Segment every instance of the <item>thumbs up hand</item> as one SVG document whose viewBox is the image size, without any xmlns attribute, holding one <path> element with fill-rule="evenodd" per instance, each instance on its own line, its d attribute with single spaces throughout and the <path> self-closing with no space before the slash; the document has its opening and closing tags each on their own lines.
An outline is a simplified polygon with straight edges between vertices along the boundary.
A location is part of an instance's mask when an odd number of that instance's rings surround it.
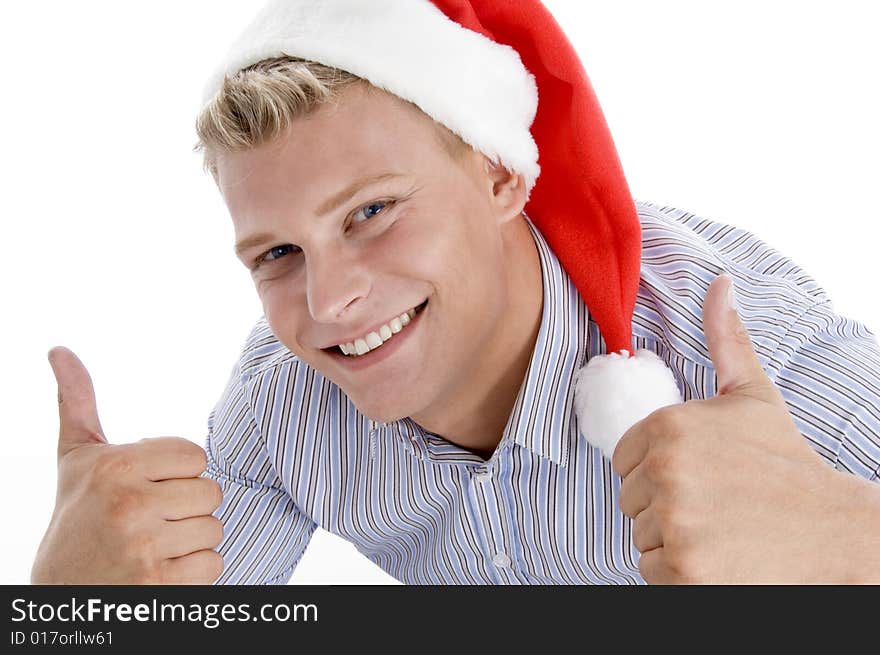
<svg viewBox="0 0 880 655">
<path fill-rule="evenodd" d="M 841 553 L 851 550 L 858 540 L 853 534 L 853 511 L 861 511 L 858 499 L 865 499 L 868 483 L 825 465 L 800 433 L 779 390 L 765 374 L 735 307 L 730 276 L 721 275 L 710 284 L 703 306 L 703 327 L 718 383 L 716 397 L 661 408 L 633 426 L 619 441 L 612 459 L 613 468 L 623 479 L 619 496 L 620 507 L 633 521 L 633 543 L 641 553 L 639 567 L 643 578 L 650 583 L 770 583 L 847 582 L 849 573 L 841 568 Z"/>
<path fill-rule="evenodd" d="M 60 425 L 58 445 L 58 476 L 55 508 L 33 565 L 31 579 L 34 584 L 211 584 L 223 571 L 222 557 L 213 550 L 222 538 L 222 523 L 211 515 L 222 503 L 222 491 L 215 481 L 198 477 L 207 468 L 204 449 L 183 438 L 169 437 L 145 439 L 133 444 L 109 445 L 99 422 L 93 386 L 88 372 L 77 357 L 65 347 L 51 349 L 48 357 L 57 381 Z"/>
</svg>

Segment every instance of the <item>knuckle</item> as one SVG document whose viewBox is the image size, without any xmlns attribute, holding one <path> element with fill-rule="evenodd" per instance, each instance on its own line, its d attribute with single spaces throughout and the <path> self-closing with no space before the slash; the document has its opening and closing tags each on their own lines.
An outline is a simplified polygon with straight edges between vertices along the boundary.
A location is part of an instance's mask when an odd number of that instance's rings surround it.
<svg viewBox="0 0 880 655">
<path fill-rule="evenodd" d="M 127 542 L 127 553 L 129 558 L 146 566 L 150 564 L 153 560 L 155 545 L 155 539 L 148 533 L 140 533 L 129 538 Z"/>
<path fill-rule="evenodd" d="M 223 491 L 222 487 L 218 481 L 210 479 L 206 480 L 209 490 L 209 496 L 212 508 L 212 512 L 221 506 L 223 501 Z"/>
<path fill-rule="evenodd" d="M 640 521 L 636 519 L 633 525 L 633 543 L 639 551 L 643 551 L 646 544 L 646 526 L 644 525 L 644 521 Z"/>
<path fill-rule="evenodd" d="M 222 556 L 214 550 L 202 550 L 188 556 L 175 569 L 176 573 L 174 582 L 178 584 L 213 584 L 224 571 L 224 562 Z"/>
<path fill-rule="evenodd" d="M 622 513 L 634 520 L 643 508 L 639 506 L 639 498 L 636 492 L 633 491 L 632 485 L 627 485 L 625 480 L 625 484 L 621 488 L 618 499 L 618 505 Z"/>
<path fill-rule="evenodd" d="M 187 466 L 192 467 L 193 470 L 198 470 L 201 474 L 207 467 L 207 456 L 203 448 L 186 439 L 180 438 L 180 451 L 179 456 L 185 461 Z"/>
<path fill-rule="evenodd" d="M 130 473 L 133 470 L 135 458 L 131 450 L 123 447 L 104 448 L 95 458 L 91 471 L 92 482 L 98 482 L 108 480 L 115 480 Z"/>
<path fill-rule="evenodd" d="M 194 456 L 196 461 L 196 465 L 200 473 L 204 472 L 207 468 L 208 463 L 207 456 L 206 452 L 201 447 L 196 446 L 196 452 Z"/>
<path fill-rule="evenodd" d="M 627 511 L 627 505 L 629 496 L 628 492 L 627 481 L 625 478 L 619 490 L 617 501 L 618 508 L 626 515 L 628 516 Z"/>
<path fill-rule="evenodd" d="M 162 585 L 167 584 L 172 581 L 168 578 L 167 571 L 161 563 L 155 560 L 151 560 L 142 562 L 137 578 L 138 584 L 147 585 Z"/>
<path fill-rule="evenodd" d="M 706 579 L 703 573 L 704 569 L 698 552 L 691 548 L 680 547 L 671 549 L 667 554 L 667 561 L 670 571 L 674 576 L 675 580 L 683 584 L 699 584 L 705 581 Z"/>
<path fill-rule="evenodd" d="M 671 539 L 679 537 L 683 531 L 684 522 L 681 510 L 675 502 L 664 498 L 658 498 L 651 504 L 655 519 L 662 533 Z"/>
<path fill-rule="evenodd" d="M 155 554 L 155 541 L 149 534 L 142 534 L 129 538 L 123 547 L 123 556 L 128 566 L 133 572 L 133 579 L 136 584 L 162 584 L 165 580 L 165 574 L 160 561 Z"/>
<path fill-rule="evenodd" d="M 140 441 L 145 442 L 156 442 L 163 455 L 172 458 L 181 463 L 188 468 L 196 469 L 200 472 L 204 471 L 207 467 L 207 456 L 203 448 L 195 443 L 183 437 L 169 436 L 163 437 L 147 438 Z"/>
<path fill-rule="evenodd" d="M 652 413 L 649 418 L 655 431 L 660 433 L 664 440 L 673 439 L 687 432 L 688 415 L 688 411 L 684 404 L 676 404 L 660 408 Z"/>
<path fill-rule="evenodd" d="M 638 567 L 640 574 L 645 581 L 650 584 L 674 584 L 675 580 L 671 579 L 668 574 L 668 570 L 663 567 L 663 562 L 661 557 L 657 555 L 656 551 L 652 551 L 648 554 L 644 554 L 639 557 Z"/>
<path fill-rule="evenodd" d="M 674 485 L 679 476 L 684 461 L 676 444 L 672 443 L 656 444 L 650 451 L 645 460 L 646 471 L 654 482 L 666 485 Z"/>
<path fill-rule="evenodd" d="M 660 531 L 663 535 L 664 546 L 667 552 L 671 569 L 683 579 L 692 575 L 698 568 L 696 564 L 699 560 L 699 553 L 694 547 L 697 525 L 679 503 L 664 498 L 659 500 L 652 505 L 656 522 Z"/>
<path fill-rule="evenodd" d="M 665 474 L 665 470 L 669 464 L 669 459 L 666 453 L 662 452 L 657 446 L 651 448 L 644 460 L 644 464 L 645 470 L 652 480 L 658 480 Z"/>
<path fill-rule="evenodd" d="M 136 490 L 123 487 L 118 487 L 108 495 L 106 512 L 108 520 L 115 525 L 124 525 L 133 522 L 142 512 L 146 503 L 143 493 Z"/>
<path fill-rule="evenodd" d="M 209 542 L 212 547 L 217 547 L 222 541 L 224 534 L 224 527 L 222 522 L 218 519 L 214 517 L 208 517 L 208 524 Z"/>
</svg>

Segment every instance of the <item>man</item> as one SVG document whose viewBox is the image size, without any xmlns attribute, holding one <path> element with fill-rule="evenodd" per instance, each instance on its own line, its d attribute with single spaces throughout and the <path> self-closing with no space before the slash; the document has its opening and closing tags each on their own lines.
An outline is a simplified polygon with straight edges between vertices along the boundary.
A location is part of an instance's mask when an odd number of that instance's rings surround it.
<svg viewBox="0 0 880 655">
<path fill-rule="evenodd" d="M 234 222 L 240 259 L 250 269 L 265 309 L 210 420 L 206 476 L 220 481 L 223 499 L 207 479 L 194 478 L 206 463 L 174 439 L 147 441 L 124 450 L 104 444 L 86 372 L 68 351 L 51 353 L 62 401 L 62 464 L 75 473 L 60 477 L 59 505 L 35 566 L 34 581 L 74 581 L 93 566 L 122 581 L 286 582 L 318 524 L 348 540 L 400 581 L 419 583 L 537 583 L 871 581 L 880 574 L 880 493 L 876 484 L 880 455 L 876 342 L 863 326 L 834 315 L 824 293 L 794 265 L 747 233 L 674 211 L 632 202 L 595 100 L 561 33 L 539 3 L 396 1 L 376 6 L 342 0 L 322 3 L 272 2 L 231 51 L 198 123 L 202 149 Z M 109 563 L 85 556 L 106 535 L 120 546 Z M 97 505 L 110 511 L 109 527 L 84 510 Z M 435 40 L 452 61 L 445 68 L 431 55 Z M 542 156 L 539 173 L 529 125 Z M 542 99 L 535 118 L 535 83 Z"/>
</svg>

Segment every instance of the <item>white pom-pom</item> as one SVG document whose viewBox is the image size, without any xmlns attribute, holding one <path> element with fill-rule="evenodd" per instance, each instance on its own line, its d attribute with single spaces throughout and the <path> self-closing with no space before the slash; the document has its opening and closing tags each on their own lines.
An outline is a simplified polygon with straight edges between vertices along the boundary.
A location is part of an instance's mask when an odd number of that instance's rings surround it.
<svg viewBox="0 0 880 655">
<path fill-rule="evenodd" d="M 631 358 L 628 351 L 594 356 L 575 375 L 575 407 L 580 429 L 591 445 L 599 448 L 610 459 L 619 440 L 628 429 L 658 408 L 682 402 L 682 397 L 671 371 L 654 352 L 641 348 Z"/>
</svg>

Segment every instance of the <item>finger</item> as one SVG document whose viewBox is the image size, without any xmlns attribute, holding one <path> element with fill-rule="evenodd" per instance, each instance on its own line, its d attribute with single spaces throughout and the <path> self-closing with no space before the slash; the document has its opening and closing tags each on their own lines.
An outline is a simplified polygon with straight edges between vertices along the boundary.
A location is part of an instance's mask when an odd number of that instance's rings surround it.
<svg viewBox="0 0 880 655">
<path fill-rule="evenodd" d="M 709 285 L 703 307 L 703 328 L 711 360 L 714 364 L 717 377 L 717 391 L 719 395 L 733 392 L 741 387 L 772 384 L 767 377 L 752 344 L 748 331 L 741 319 L 737 310 L 733 279 L 726 273 L 719 276 Z"/>
<path fill-rule="evenodd" d="M 161 518 L 168 520 L 178 520 L 186 518 L 212 514 L 222 503 L 223 496 L 221 486 L 213 479 L 196 477 L 187 479 L 169 479 L 156 482 L 149 482 L 151 494 L 155 498 L 161 509 Z"/>
<path fill-rule="evenodd" d="M 58 453 L 60 457 L 81 444 L 107 443 L 99 421 L 93 384 L 88 371 L 76 355 L 67 348 L 59 346 L 50 350 L 48 356 L 58 387 L 59 421 L 59 432 Z"/>
<path fill-rule="evenodd" d="M 644 462 L 637 465 L 624 479 L 621 485 L 618 498 L 618 503 L 623 513 L 633 519 L 649 506 L 655 491 L 653 483 L 645 471 Z"/>
<path fill-rule="evenodd" d="M 617 444 L 612 456 L 612 467 L 621 477 L 626 478 L 633 469 L 640 463 L 647 453 L 649 443 L 646 419 L 643 419 L 632 426 L 621 438 Z"/>
<path fill-rule="evenodd" d="M 660 547 L 645 551 L 641 553 L 638 564 L 640 573 L 643 579 L 650 584 L 661 584 L 666 585 L 677 584 L 678 581 L 672 569 L 666 561 L 664 547 Z"/>
<path fill-rule="evenodd" d="M 181 557 L 200 550 L 216 548 L 220 544 L 223 534 L 223 527 L 221 522 L 213 516 L 197 516 L 174 521 L 165 521 L 156 538 L 156 546 L 158 554 L 164 558 L 172 558 Z"/>
<path fill-rule="evenodd" d="M 164 564 L 166 572 L 165 578 L 177 584 L 213 584 L 222 573 L 224 566 L 222 556 L 215 551 L 206 549 L 180 557 L 166 560 Z"/>
<path fill-rule="evenodd" d="M 142 439 L 136 444 L 138 450 L 137 463 L 140 473 L 149 480 L 156 481 L 175 479 L 195 478 L 205 471 L 207 464 L 207 458 L 204 449 L 191 441 L 180 437 L 158 437 Z"/>
<path fill-rule="evenodd" d="M 633 543 L 640 552 L 643 553 L 661 547 L 663 543 L 662 537 L 659 526 L 652 508 L 648 506 L 637 515 L 633 521 Z"/>
</svg>

